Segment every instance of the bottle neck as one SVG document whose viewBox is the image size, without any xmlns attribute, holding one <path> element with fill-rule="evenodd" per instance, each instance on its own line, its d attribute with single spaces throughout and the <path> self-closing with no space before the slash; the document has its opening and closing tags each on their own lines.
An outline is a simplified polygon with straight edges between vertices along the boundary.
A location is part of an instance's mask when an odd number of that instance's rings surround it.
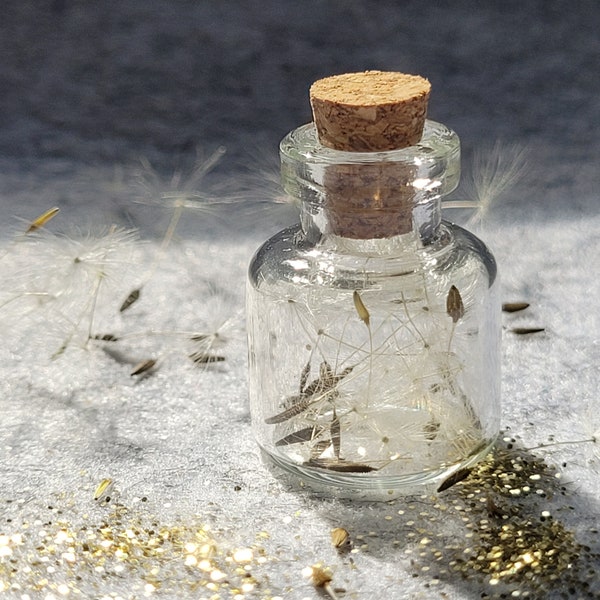
<svg viewBox="0 0 600 600">
<path fill-rule="evenodd" d="M 441 198 L 453 190 L 458 183 L 460 167 L 460 144 L 456 134 L 441 124 L 427 120 L 421 141 L 416 146 L 394 151 L 362 153 L 337 151 L 323 146 L 319 143 L 313 123 L 291 132 L 281 143 L 282 177 L 285 191 L 301 203 L 300 221 L 306 236 L 315 239 L 331 236 L 348 240 L 362 241 L 360 247 L 388 247 L 391 239 L 400 236 L 417 237 L 423 244 L 434 238 L 441 221 Z"/>
</svg>

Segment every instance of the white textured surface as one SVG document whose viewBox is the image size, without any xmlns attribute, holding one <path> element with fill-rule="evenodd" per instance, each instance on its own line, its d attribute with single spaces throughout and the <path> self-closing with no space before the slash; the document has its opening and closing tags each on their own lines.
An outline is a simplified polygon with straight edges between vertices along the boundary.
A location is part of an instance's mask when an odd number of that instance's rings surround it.
<svg viewBox="0 0 600 600">
<path fill-rule="evenodd" d="M 245 269 L 253 249 L 276 227 L 258 207 L 221 207 L 214 216 L 187 209 L 168 250 L 160 257 L 159 244 L 171 214 L 169 209 L 130 202 L 141 193 L 131 182 L 138 155 L 149 156 L 160 173 L 167 175 L 180 156 L 193 160 L 193 147 L 200 141 L 210 150 L 223 142 L 238 157 L 254 139 L 268 140 L 267 155 L 284 132 L 308 119 L 307 88 L 319 76 L 350 69 L 397 68 L 429 75 L 435 86 L 431 117 L 452 125 L 465 141 L 467 159 L 473 147 L 499 137 L 530 145 L 532 167 L 524 181 L 493 211 L 480 235 L 493 247 L 503 276 L 503 300 L 527 300 L 531 308 L 503 318 L 503 422 L 526 448 L 547 442 L 589 439 L 600 430 L 600 331 L 597 299 L 600 295 L 600 236 L 598 80 L 590 75 L 599 55 L 596 3 L 534 3 L 472 12 L 465 2 L 423 13 L 422 2 L 407 3 L 403 13 L 391 2 L 372 14 L 369 3 L 311 2 L 311 10 L 273 1 L 241 9 L 234 3 L 184 3 L 176 10 L 166 2 L 141 10 L 135 2 L 113 3 L 102 10 L 64 1 L 38 11 L 32 2 L 8 2 L 2 38 L 5 55 L 0 192 L 2 200 L 0 395 L 0 535 L 38 529 L 61 518 L 72 527 L 102 523 L 117 502 L 128 507 L 131 518 L 192 528 L 198 523 L 211 523 L 220 547 L 229 548 L 257 545 L 257 536 L 268 560 L 252 569 L 259 583 L 249 597 L 313 598 L 318 595 L 301 570 L 319 561 L 331 567 L 341 598 L 476 598 L 500 592 L 486 576 L 452 571 L 451 564 L 469 544 L 463 517 L 470 504 L 458 485 L 438 502 L 431 498 L 391 504 L 353 504 L 291 491 L 262 467 L 251 436 L 246 396 L 243 309 Z M 43 569 L 49 584 L 37 588 L 25 568 L 37 554 L 38 538 L 25 532 L 10 556 L 0 555 L 0 578 L 22 586 L 5 591 L 8 598 L 62 597 L 64 582 L 73 582 L 70 597 L 212 597 L 204 586 L 194 592 L 188 581 L 201 576 L 174 557 L 160 565 L 168 584 L 152 593 L 140 568 L 122 560 L 123 570 L 96 571 L 89 555 L 73 565 L 64 557 Z M 542 448 L 534 452 L 560 468 L 563 483 L 545 482 L 554 497 L 524 503 L 534 522 L 544 506 L 591 551 L 581 555 L 584 572 L 600 568 L 598 534 L 590 533 L 600 515 L 600 444 L 586 443 Z M 115 362 L 93 340 L 84 347 L 94 271 L 71 273 L 69 288 L 63 274 L 73 266 L 64 243 L 48 235 L 21 239 L 28 221 L 53 204 L 62 210 L 47 228 L 79 240 L 83 231 L 136 226 L 143 244 L 117 244 L 107 278 L 101 285 L 92 333 L 130 336 L 116 345 L 131 359 L 158 358 L 157 372 L 140 382 L 130 375 L 132 365 Z M 213 331 L 224 322 L 225 345 L 215 350 L 227 359 L 208 368 L 194 367 L 187 355 L 195 349 L 187 334 Z M 572 570 L 573 597 L 598 597 L 598 576 Z M 328 539 L 330 528 L 347 527 L 355 543 L 355 554 L 338 555 Z M 94 490 L 103 477 L 112 477 L 118 492 L 106 506 L 93 501 Z M 529 598 L 569 598 L 569 589 L 545 580 Z M 223 160 L 213 182 L 239 188 L 238 168 Z M 448 542 L 442 557 L 420 556 L 422 535 Z M 139 301 L 121 315 L 117 309 L 129 292 L 150 274 Z M 81 315 L 85 315 L 67 352 L 51 360 Z M 544 326 L 544 333 L 519 337 L 508 330 L 514 326 Z M 30 294 L 62 287 L 54 300 Z M 528 589 L 525 577 L 504 593 Z M 174 186 L 155 182 L 154 196 Z M 442 511 L 444 504 L 465 508 Z M 548 39 L 561 41 L 549 50 Z"/>
</svg>

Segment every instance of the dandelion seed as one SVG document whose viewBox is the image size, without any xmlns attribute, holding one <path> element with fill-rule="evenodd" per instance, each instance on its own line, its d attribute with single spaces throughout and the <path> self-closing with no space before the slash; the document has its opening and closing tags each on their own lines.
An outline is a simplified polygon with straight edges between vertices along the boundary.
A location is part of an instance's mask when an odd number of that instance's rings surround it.
<svg viewBox="0 0 600 600">
<path fill-rule="evenodd" d="M 443 481 L 438 488 L 437 491 L 439 493 L 446 490 L 467 478 L 470 474 L 473 468 L 461 468 L 455 472 Z"/>
<path fill-rule="evenodd" d="M 357 290 L 354 290 L 353 297 L 354 305 L 359 318 L 366 324 L 369 334 L 369 376 L 367 392 L 367 398 L 370 398 L 371 392 L 371 381 L 373 365 L 373 344 L 372 333 L 370 325 L 370 314 L 363 302 Z"/>
<path fill-rule="evenodd" d="M 307 466 L 324 469 L 336 472 L 345 473 L 367 473 L 379 470 L 375 467 L 350 461 L 324 458 L 312 458 L 304 463 Z"/>
<path fill-rule="evenodd" d="M 452 285 L 447 296 L 446 306 L 447 314 L 451 317 L 454 324 L 460 319 L 464 316 L 465 311 L 464 306 L 461 295 L 456 287 Z"/>
<path fill-rule="evenodd" d="M 154 359 L 147 359 L 136 364 L 130 374 L 132 376 L 140 375 L 149 372 L 154 369 L 157 361 Z"/>
<path fill-rule="evenodd" d="M 298 401 L 294 403 L 291 407 L 271 417 L 265 419 L 265 424 L 275 424 L 282 423 L 303 412 L 312 404 L 319 400 L 318 397 L 316 401 L 312 396 L 307 396 L 303 397 L 299 397 Z"/>
<path fill-rule="evenodd" d="M 212 355 L 207 353 L 201 352 L 196 352 L 188 356 L 194 363 L 199 364 L 211 364 L 219 362 L 222 362 L 226 360 L 225 356 L 219 355 Z"/>
<path fill-rule="evenodd" d="M 341 428 L 339 417 L 338 418 L 334 407 L 333 412 L 333 418 L 330 427 L 330 434 L 334 451 L 335 458 L 339 460 L 340 456 L 341 444 Z"/>
<path fill-rule="evenodd" d="M 531 305 L 526 302 L 513 302 L 509 303 L 502 303 L 502 311 L 510 313 L 521 311 L 529 307 Z"/>
<path fill-rule="evenodd" d="M 460 208 L 475 209 L 474 213 L 467 223 L 473 225 L 484 220 L 493 205 L 507 193 L 526 173 L 529 167 L 527 159 L 528 152 L 526 148 L 516 145 L 508 145 L 497 142 L 493 147 L 479 151 L 474 154 L 471 172 L 464 178 L 465 184 L 464 188 L 467 200 L 447 201 L 443 203 L 444 208 Z"/>
<path fill-rule="evenodd" d="M 93 337 L 94 322 L 97 310 L 108 297 L 112 285 L 125 279 L 132 264 L 133 252 L 137 242 L 134 232 L 113 227 L 99 232 L 78 233 L 70 236 L 50 233 L 45 229 L 38 235 L 27 238 L 24 244 L 32 245 L 37 258 L 22 273 L 25 294 L 44 298 L 44 304 L 38 303 L 35 308 L 38 312 L 44 310 L 48 311 L 45 320 L 45 328 L 55 328 L 62 323 L 67 325 L 61 345 L 51 358 L 55 359 L 64 354 L 68 347 L 77 344 L 84 348 Z"/>
<path fill-rule="evenodd" d="M 123 312 L 139 300 L 141 293 L 141 289 L 134 289 L 127 297 L 121 305 L 118 312 Z"/>
<path fill-rule="evenodd" d="M 197 208 L 214 203 L 223 203 L 223 200 L 214 198 L 212 194 L 208 194 L 202 190 L 204 177 L 216 166 L 226 152 L 225 147 L 218 147 L 207 159 L 201 150 L 197 149 L 195 162 L 192 168 L 187 172 L 183 169 L 176 169 L 168 181 L 163 180 L 145 157 L 141 161 L 142 168 L 137 178 L 139 193 L 137 200 L 142 203 L 184 208 L 184 207 Z"/>
<path fill-rule="evenodd" d="M 282 446 L 311 441 L 323 432 L 323 428 L 318 428 L 315 426 L 310 426 L 287 435 L 275 442 L 275 446 Z"/>
<path fill-rule="evenodd" d="M 95 334 L 91 336 L 91 339 L 102 341 L 106 341 L 113 342 L 119 341 L 118 337 L 112 334 Z"/>
<path fill-rule="evenodd" d="M 53 207 L 42 214 L 32 221 L 29 226 L 25 232 L 27 234 L 34 232 L 43 227 L 61 210 L 57 207 Z"/>
<path fill-rule="evenodd" d="M 363 302 L 358 292 L 359 291 L 354 291 L 353 295 L 353 299 L 357 314 L 361 320 L 365 323 L 367 327 L 370 327 L 370 314 Z"/>
<path fill-rule="evenodd" d="M 311 460 L 314 459 L 318 459 L 330 446 L 330 442 L 326 440 L 320 440 L 313 444 L 310 451 Z"/>
<path fill-rule="evenodd" d="M 100 482 L 95 491 L 93 497 L 95 501 L 99 501 L 108 498 L 114 487 L 114 481 L 110 478 L 105 478 Z M 110 500 L 106 500 L 107 502 Z"/>
<path fill-rule="evenodd" d="M 310 372 L 310 362 L 309 360 L 303 369 L 300 378 L 300 384 L 299 388 L 301 393 L 303 392 L 306 386 Z"/>
<path fill-rule="evenodd" d="M 511 328 L 510 331 L 518 335 L 525 335 L 542 332 L 546 329 L 542 327 L 514 327 L 516 328 Z"/>
<path fill-rule="evenodd" d="M 453 284 L 448 293 L 446 301 L 446 307 L 447 313 L 452 319 L 452 327 L 449 338 L 448 345 L 448 354 L 450 354 L 452 341 L 454 334 L 456 323 L 464 316 L 465 310 L 462 298 L 457 288 Z"/>
</svg>

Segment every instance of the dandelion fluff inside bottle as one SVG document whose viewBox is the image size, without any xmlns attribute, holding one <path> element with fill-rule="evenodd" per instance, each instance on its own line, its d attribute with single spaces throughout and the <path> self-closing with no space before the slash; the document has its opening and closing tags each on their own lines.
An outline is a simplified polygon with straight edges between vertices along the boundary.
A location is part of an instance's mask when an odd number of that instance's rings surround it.
<svg viewBox="0 0 600 600">
<path fill-rule="evenodd" d="M 440 200 L 457 186 L 459 174 L 459 139 L 453 131 L 425 118 L 430 87 L 428 81 L 418 76 L 372 71 L 332 77 L 315 83 L 310 91 L 315 123 L 293 130 L 280 144 L 284 190 L 301 201 L 300 223 L 275 235 L 258 250 L 250 265 L 248 291 L 249 385 L 254 433 L 268 463 L 317 487 L 359 497 L 387 497 L 429 485 L 435 489 L 454 472 L 467 467 L 488 452 L 499 430 L 499 300 L 495 260 L 481 241 L 463 229 L 441 220 Z"/>
</svg>

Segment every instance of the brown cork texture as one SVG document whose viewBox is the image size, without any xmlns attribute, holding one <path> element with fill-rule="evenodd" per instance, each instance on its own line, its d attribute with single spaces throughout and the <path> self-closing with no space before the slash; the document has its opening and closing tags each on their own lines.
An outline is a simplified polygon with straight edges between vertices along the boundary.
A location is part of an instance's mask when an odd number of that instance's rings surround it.
<svg viewBox="0 0 600 600">
<path fill-rule="evenodd" d="M 345 152 L 381 152 L 401 149 L 417 144 L 421 139 L 427 111 L 427 104 L 431 86 L 423 77 L 393 72 L 369 71 L 329 77 L 313 83 L 310 93 L 315 123 L 320 142 L 325 146 Z M 332 233 L 345 237 L 357 239 L 385 238 L 410 232 L 412 228 L 412 213 L 416 194 L 412 183 L 416 175 L 414 166 L 391 161 L 372 163 L 330 165 L 325 174 L 326 209 Z"/>
<path fill-rule="evenodd" d="M 360 73 L 352 73 L 334 76 L 319 80 L 311 86 L 310 96 L 314 120 L 320 141 L 323 145 L 337 150 L 363 152 L 386 151 L 404 148 L 416 144 L 421 138 L 427 111 L 427 107 L 431 86 L 428 80 L 419 76 L 393 72 L 367 71 Z"/>
<path fill-rule="evenodd" d="M 412 214 L 414 194 L 412 168 L 390 162 L 368 164 L 342 164 L 328 167 L 324 183 L 326 191 L 326 209 L 332 233 L 340 236 L 355 239 L 366 239 L 385 238 L 412 231 Z"/>
</svg>

